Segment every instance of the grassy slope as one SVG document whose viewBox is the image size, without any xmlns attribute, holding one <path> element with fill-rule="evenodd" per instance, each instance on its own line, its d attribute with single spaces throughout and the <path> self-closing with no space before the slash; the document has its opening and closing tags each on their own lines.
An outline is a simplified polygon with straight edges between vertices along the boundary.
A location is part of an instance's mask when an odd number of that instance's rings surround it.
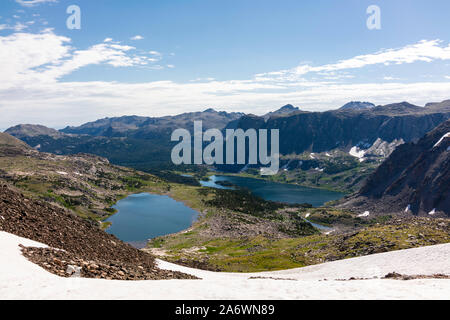
<svg viewBox="0 0 450 320">
<path fill-rule="evenodd" d="M 131 193 L 150 191 L 156 191 L 160 192 L 168 189 L 168 184 L 162 180 L 151 175 L 131 169 L 111 165 L 101 158 L 84 155 L 64 157 L 34 152 L 11 156 L 0 156 L 0 176 L 7 181 L 22 191 L 25 195 L 44 200 L 73 211 L 83 218 L 99 221 L 103 220 L 115 212 L 110 207 L 120 199 Z"/>
<path fill-rule="evenodd" d="M 171 188 L 170 195 L 203 213 L 199 220 L 187 231 L 154 239 L 148 244 L 148 249 L 165 260 L 206 269 L 234 272 L 253 272 L 288 269 L 370 254 L 450 242 L 450 221 L 425 218 L 398 218 L 387 216 L 370 219 L 359 218 L 352 213 L 330 208 L 295 208 L 294 213 L 302 217 L 308 217 L 309 221 L 332 227 L 335 231 L 329 235 L 317 232 L 309 235 L 276 236 L 269 234 L 251 234 L 235 237 L 224 230 L 220 233 L 211 232 L 218 219 L 228 220 L 221 215 L 234 216 L 236 212 L 219 209 L 220 206 L 212 207 L 208 205 L 214 197 L 213 193 L 204 193 L 201 188 L 180 186 Z M 253 223 L 240 219 L 241 224 Z"/>
<path fill-rule="evenodd" d="M 39 153 L 30 150 L 20 151 L 21 146 L 11 154 L 0 155 L 0 175 L 30 196 L 43 199 L 72 210 L 82 217 L 100 221 L 113 213 L 108 207 L 127 194 L 145 191 L 169 195 L 202 213 L 201 217 L 190 230 L 178 234 L 154 239 L 149 246 L 159 249 L 165 259 L 210 269 L 243 272 L 284 269 L 379 252 L 449 242 L 449 221 L 422 219 L 400 220 L 387 218 L 369 221 L 363 220 L 348 212 L 327 208 L 313 209 L 309 208 L 281 208 L 265 207 L 253 199 L 241 207 L 239 200 L 245 203 L 248 199 L 240 197 L 230 198 L 227 192 L 223 193 L 199 187 L 168 183 L 151 175 L 125 168 L 113 166 L 98 157 L 86 156 L 63 157 Z M 343 233 L 324 235 L 300 223 L 298 217 L 307 217 L 310 221 L 334 227 Z"/>
<path fill-rule="evenodd" d="M 363 182 L 379 165 L 381 160 L 360 162 L 359 160 L 341 151 L 333 151 L 331 157 L 327 156 L 326 153 L 315 154 L 307 153 L 296 155 L 285 156 L 281 158 L 285 164 L 290 160 L 298 160 L 303 161 L 304 168 L 291 168 L 287 171 L 281 169 L 277 175 L 271 176 L 260 176 L 259 171 L 255 169 L 250 169 L 243 173 L 237 174 L 240 176 L 255 178 L 260 178 L 275 182 L 294 184 L 310 187 L 317 188 L 346 193 L 351 193 L 358 190 Z M 324 169 L 322 171 L 315 170 L 316 168 Z"/>
</svg>

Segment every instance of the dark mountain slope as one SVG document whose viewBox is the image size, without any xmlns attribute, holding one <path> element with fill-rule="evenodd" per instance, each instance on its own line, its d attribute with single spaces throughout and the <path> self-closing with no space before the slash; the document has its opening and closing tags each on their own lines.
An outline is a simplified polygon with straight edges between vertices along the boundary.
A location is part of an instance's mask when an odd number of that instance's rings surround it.
<svg viewBox="0 0 450 320">
<path fill-rule="evenodd" d="M 415 143 L 408 143 L 398 147 L 384 163 L 370 176 L 359 193 L 344 203 L 343 207 L 352 207 L 361 210 L 368 210 L 375 213 L 411 213 L 417 215 L 443 215 L 450 216 L 450 119 Z"/>
<path fill-rule="evenodd" d="M 280 118 L 271 118 L 266 123 L 255 117 L 245 116 L 233 123 L 234 127 L 246 129 L 251 128 L 280 129 L 280 152 L 285 155 L 294 153 L 300 154 L 306 151 L 319 153 L 337 148 L 348 149 L 353 146 L 361 144 L 371 145 L 379 138 L 384 141 L 391 142 L 397 139 L 402 139 L 407 142 L 417 140 L 443 122 L 450 118 L 450 112 L 437 108 L 424 108 L 405 103 L 386 105 L 364 110 L 339 110 L 335 111 L 302 113 Z"/>
</svg>

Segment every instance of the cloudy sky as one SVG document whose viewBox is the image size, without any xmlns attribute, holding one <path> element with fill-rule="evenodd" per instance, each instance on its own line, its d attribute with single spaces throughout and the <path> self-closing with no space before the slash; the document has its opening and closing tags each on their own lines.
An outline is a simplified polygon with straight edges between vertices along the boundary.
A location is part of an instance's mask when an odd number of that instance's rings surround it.
<svg viewBox="0 0 450 320">
<path fill-rule="evenodd" d="M 290 103 L 309 111 L 320 111 L 338 108 L 350 100 L 361 100 L 381 104 L 404 101 L 422 105 L 428 102 L 450 99 L 450 2 L 446 0 L 423 1 L 419 0 L 340 0 L 303 1 L 293 0 L 190 0 L 150 1 L 134 0 L 120 1 L 98 0 L 0 0 L 0 130 L 21 123 L 43 124 L 55 128 L 79 124 L 105 117 L 128 115 L 162 116 L 201 110 L 211 107 L 221 110 L 262 114 Z M 367 29 L 367 7 L 376 4 L 381 9 L 381 30 Z M 81 29 L 69 29 L 66 22 L 70 15 L 66 10 L 73 4 L 79 5 L 81 13 Z"/>
</svg>

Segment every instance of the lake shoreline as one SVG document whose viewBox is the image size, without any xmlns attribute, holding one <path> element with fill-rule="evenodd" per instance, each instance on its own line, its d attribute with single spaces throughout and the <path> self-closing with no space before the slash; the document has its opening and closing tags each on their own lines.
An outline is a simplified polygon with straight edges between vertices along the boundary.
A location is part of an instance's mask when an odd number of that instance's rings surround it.
<svg viewBox="0 0 450 320">
<path fill-rule="evenodd" d="M 238 177 L 254 179 L 259 180 L 276 183 L 287 185 L 297 186 L 302 187 L 321 190 L 334 192 L 341 193 L 345 194 L 346 196 L 352 194 L 352 192 L 349 192 L 344 190 L 323 186 L 315 186 L 304 184 L 292 183 L 284 181 L 274 181 L 264 177 L 260 175 L 254 175 L 243 173 L 236 173 L 222 172 L 216 171 L 218 172 L 208 172 L 208 173 L 205 177 L 209 178 L 208 179 L 212 176 L 216 175 L 223 176 Z"/>
<path fill-rule="evenodd" d="M 166 234 L 149 237 L 147 239 L 128 241 L 122 238 L 120 239 L 127 242 L 136 247 L 138 247 L 132 242 L 139 243 L 138 248 L 141 249 L 147 247 L 144 243 L 146 244 L 156 238 L 163 236 L 168 236 L 186 233 L 193 229 L 197 223 L 201 223 L 206 217 L 208 213 L 205 209 L 207 209 L 200 198 L 191 196 L 198 190 L 209 187 L 205 186 L 197 187 L 177 184 L 170 184 L 170 186 L 167 190 L 157 189 L 144 190 L 137 192 L 130 192 L 119 199 L 110 209 L 116 211 L 103 221 L 103 225 L 106 226 L 105 231 L 112 234 L 111 228 L 114 228 L 114 217 L 121 213 L 116 206 L 123 200 L 136 195 L 147 194 L 151 196 L 156 196 L 167 197 L 177 203 L 181 204 L 195 212 L 195 217 L 188 226 L 177 231 L 171 232 Z M 281 185 L 292 186 L 322 191 L 330 191 L 316 188 L 305 187 L 291 184 L 287 184 L 249 177 L 242 177 L 238 175 L 223 175 L 223 177 L 235 177 L 247 179 L 251 181 L 260 181 L 264 183 L 274 184 L 275 188 L 277 184 Z M 287 205 L 294 204 L 287 201 L 278 201 Z M 302 193 L 302 190 L 297 190 L 294 192 Z M 322 207 L 326 204 L 325 204 L 316 207 Z M 313 225 L 315 223 L 307 221 Z M 212 175 L 208 177 L 211 179 Z M 267 200 L 271 201 L 277 202 L 273 200 Z"/>
<path fill-rule="evenodd" d="M 201 180 L 200 183 L 203 187 L 210 187 L 220 189 L 232 189 L 236 187 L 239 189 L 247 189 L 254 195 L 262 198 L 267 201 L 278 202 L 286 204 L 311 204 L 314 208 L 326 206 L 327 203 L 339 200 L 343 198 L 347 195 L 346 193 L 333 191 L 325 189 L 315 188 L 293 184 L 288 184 L 270 180 L 238 175 L 228 175 L 216 174 L 216 175 L 207 176 L 209 180 Z M 222 184 L 219 182 L 226 182 L 227 184 Z M 263 184 L 258 186 L 258 182 Z M 280 187 L 285 189 L 280 191 Z M 262 189 L 267 189 L 264 193 Z M 323 201 L 319 200 L 321 197 Z"/>
<path fill-rule="evenodd" d="M 143 242 L 147 243 L 152 239 L 165 235 L 176 234 L 192 227 L 194 223 L 199 219 L 200 212 L 175 199 L 170 194 L 157 194 L 149 192 L 142 192 L 132 194 L 118 201 L 112 208 L 116 209 L 116 213 L 103 222 L 109 223 L 109 227 L 104 230 L 107 232 L 114 235 L 121 240 L 137 247 L 132 244 L 139 244 L 140 249 L 144 247 Z"/>
</svg>

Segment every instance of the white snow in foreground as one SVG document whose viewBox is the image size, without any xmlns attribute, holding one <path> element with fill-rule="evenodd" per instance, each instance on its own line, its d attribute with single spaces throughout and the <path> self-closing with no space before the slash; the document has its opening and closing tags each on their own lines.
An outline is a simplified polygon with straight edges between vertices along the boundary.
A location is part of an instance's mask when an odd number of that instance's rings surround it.
<svg viewBox="0 0 450 320">
<path fill-rule="evenodd" d="M 310 215 L 310 213 L 307 213 L 305 217 L 306 218 L 308 218 Z"/>
<path fill-rule="evenodd" d="M 68 175 L 68 173 L 66 172 L 61 171 L 57 171 L 58 174 L 63 175 Z"/>
<path fill-rule="evenodd" d="M 409 203 L 405 210 L 405 212 L 409 212 L 411 210 L 411 206 Z"/>
<path fill-rule="evenodd" d="M 444 135 L 442 137 L 434 146 L 434 148 L 438 147 L 443 141 L 446 138 L 450 138 L 450 132 L 449 132 Z"/>
<path fill-rule="evenodd" d="M 370 216 L 370 212 L 368 211 L 366 211 L 362 214 L 358 215 L 358 217 L 366 217 Z"/>
<path fill-rule="evenodd" d="M 27 260 L 21 254 L 19 244 L 30 246 L 43 246 L 38 243 L 0 231 L 0 298 L 5 299 L 165 299 L 186 300 L 211 299 L 215 300 L 280 299 L 447 299 L 450 295 L 450 280 L 427 279 L 404 281 L 378 279 L 350 281 L 338 281 L 334 279 L 365 278 L 381 277 L 393 271 L 403 274 L 414 275 L 448 274 L 450 269 L 450 244 L 385 253 L 364 257 L 332 262 L 303 268 L 283 271 L 248 274 L 217 273 L 193 269 L 159 261 L 159 266 L 164 269 L 180 271 L 200 277 L 204 280 L 117 281 L 76 278 L 59 278 Z M 271 277 L 276 279 L 250 279 L 250 277 Z"/>
<path fill-rule="evenodd" d="M 436 212 L 436 208 L 435 207 L 434 209 L 427 214 L 431 215 L 434 215 Z"/>
<path fill-rule="evenodd" d="M 311 153 L 310 156 L 311 159 L 316 159 L 315 156 L 315 154 L 313 153 Z"/>
<path fill-rule="evenodd" d="M 357 158 L 362 159 L 364 157 L 365 153 L 365 151 L 358 148 L 359 147 L 354 146 L 354 148 L 353 146 L 349 152 L 350 155 Z"/>
</svg>

